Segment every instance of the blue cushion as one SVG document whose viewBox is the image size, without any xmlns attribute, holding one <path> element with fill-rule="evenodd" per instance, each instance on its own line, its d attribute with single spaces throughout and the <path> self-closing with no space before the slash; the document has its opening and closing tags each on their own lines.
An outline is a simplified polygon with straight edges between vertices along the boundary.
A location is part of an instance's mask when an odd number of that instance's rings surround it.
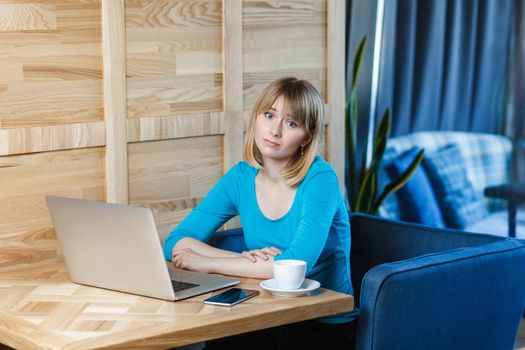
<svg viewBox="0 0 525 350">
<path fill-rule="evenodd" d="M 432 153 L 426 155 L 423 162 L 429 178 L 431 182 L 447 226 L 461 229 L 487 216 L 488 212 L 484 204 L 480 194 L 476 192 L 467 176 L 465 168 L 465 162 L 456 144 L 443 147 Z"/>
<path fill-rule="evenodd" d="M 435 195 L 430 182 L 426 173 L 422 166 L 418 166 L 410 179 L 398 192 L 398 196 L 400 203 L 402 214 L 401 220 L 414 222 L 441 228 L 445 227 L 445 223 Z M 400 176 L 409 166 L 416 156 L 419 150 L 416 146 L 398 156 L 389 164 L 388 169 L 394 179 Z"/>
</svg>

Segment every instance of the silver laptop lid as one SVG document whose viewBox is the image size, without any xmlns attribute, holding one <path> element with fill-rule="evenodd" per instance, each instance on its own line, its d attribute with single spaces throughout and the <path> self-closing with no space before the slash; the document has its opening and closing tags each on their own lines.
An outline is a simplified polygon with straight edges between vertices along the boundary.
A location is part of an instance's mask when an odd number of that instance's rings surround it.
<svg viewBox="0 0 525 350">
<path fill-rule="evenodd" d="M 65 262 L 72 281 L 78 283 L 170 300 L 174 300 L 175 296 L 151 211 L 146 208 L 51 196 L 47 196 L 46 199 L 58 239 L 62 247 Z"/>
</svg>

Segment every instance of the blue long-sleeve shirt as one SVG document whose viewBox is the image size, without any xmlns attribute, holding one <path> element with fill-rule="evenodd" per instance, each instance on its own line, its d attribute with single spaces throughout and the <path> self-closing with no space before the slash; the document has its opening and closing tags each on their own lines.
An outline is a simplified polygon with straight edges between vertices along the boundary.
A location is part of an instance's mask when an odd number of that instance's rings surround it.
<svg viewBox="0 0 525 350">
<path fill-rule="evenodd" d="M 350 233 L 349 220 L 344 201 L 340 192 L 337 177 L 332 167 L 318 156 L 303 180 L 299 185 L 291 208 L 284 216 L 276 220 L 266 218 L 258 206 L 255 189 L 255 180 L 258 170 L 245 162 L 240 162 L 223 176 L 204 199 L 170 234 L 164 243 L 164 252 L 166 259 L 171 260 L 173 248 L 181 238 L 190 237 L 206 242 L 216 230 L 232 217 L 239 215 L 244 234 L 245 242 L 249 250 L 272 246 L 279 248 L 283 252 L 274 259 L 299 259 L 307 262 L 307 278 L 319 281 L 323 287 L 348 294 L 353 293 L 350 275 L 349 255 L 350 251 Z M 346 322 L 354 318 L 346 313 L 323 319 L 323 321 L 333 323 Z"/>
</svg>

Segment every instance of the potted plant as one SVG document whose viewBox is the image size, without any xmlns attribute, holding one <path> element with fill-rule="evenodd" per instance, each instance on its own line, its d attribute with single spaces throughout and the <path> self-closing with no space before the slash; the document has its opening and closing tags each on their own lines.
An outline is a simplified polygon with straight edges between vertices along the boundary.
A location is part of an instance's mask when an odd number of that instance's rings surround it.
<svg viewBox="0 0 525 350">
<path fill-rule="evenodd" d="M 407 169 L 398 177 L 394 179 L 379 190 L 379 174 L 382 159 L 386 146 L 391 127 L 391 114 L 389 108 L 385 111 L 378 125 L 373 142 L 371 161 L 367 165 L 367 146 L 363 147 L 361 167 L 357 168 L 357 137 L 358 119 L 357 96 L 357 86 L 358 76 L 363 57 L 364 48 L 366 44 L 366 36 L 361 41 L 354 56 L 353 67 L 353 78 L 351 92 L 346 105 L 345 116 L 345 147 L 348 160 L 349 184 L 347 184 L 347 193 L 350 211 L 366 213 L 376 215 L 385 198 L 406 184 L 423 159 L 424 149 L 420 150 Z"/>
</svg>

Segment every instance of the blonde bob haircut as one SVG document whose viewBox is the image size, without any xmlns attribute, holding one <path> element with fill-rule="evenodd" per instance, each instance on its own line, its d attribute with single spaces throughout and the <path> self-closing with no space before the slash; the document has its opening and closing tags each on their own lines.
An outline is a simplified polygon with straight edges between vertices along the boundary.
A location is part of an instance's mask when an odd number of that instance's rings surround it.
<svg viewBox="0 0 525 350">
<path fill-rule="evenodd" d="M 263 91 L 254 106 L 252 113 L 244 147 L 244 158 L 251 165 L 257 168 L 264 168 L 262 155 L 255 143 L 255 121 L 257 116 L 268 111 L 279 96 L 283 96 L 285 109 L 300 126 L 305 128 L 310 141 L 303 147 L 299 147 L 296 153 L 281 172 L 286 183 L 292 187 L 296 187 L 304 179 L 321 147 L 321 143 L 324 127 L 324 101 L 320 94 L 310 82 L 290 77 L 286 77 L 277 80 L 269 84 Z"/>
</svg>

